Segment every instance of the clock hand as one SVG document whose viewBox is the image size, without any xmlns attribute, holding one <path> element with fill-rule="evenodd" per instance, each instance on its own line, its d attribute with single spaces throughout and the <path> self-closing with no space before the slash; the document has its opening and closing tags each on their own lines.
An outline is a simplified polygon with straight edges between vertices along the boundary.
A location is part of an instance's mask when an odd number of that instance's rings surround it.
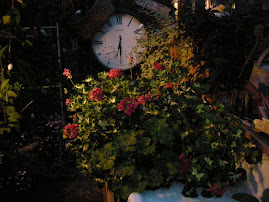
<svg viewBox="0 0 269 202">
<path fill-rule="evenodd" d="M 119 45 L 120 51 L 120 64 L 122 60 L 121 55 L 122 57 L 122 45 L 121 40 L 122 42 L 122 38 L 123 37 L 119 36 L 120 40 L 119 44 L 120 46 Z"/>
<path fill-rule="evenodd" d="M 121 42 L 122 38 L 123 37 L 119 36 L 119 43 L 117 52 L 116 57 L 118 57 L 118 53 L 120 53 L 120 63 L 121 63 L 122 49 L 122 47 Z"/>
</svg>

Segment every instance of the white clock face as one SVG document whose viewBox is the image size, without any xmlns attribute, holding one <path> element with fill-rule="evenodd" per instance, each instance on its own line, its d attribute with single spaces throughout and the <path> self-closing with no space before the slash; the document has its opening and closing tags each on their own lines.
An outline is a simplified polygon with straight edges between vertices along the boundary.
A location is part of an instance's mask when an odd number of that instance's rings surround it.
<svg viewBox="0 0 269 202">
<path fill-rule="evenodd" d="M 94 53 L 100 62 L 105 66 L 109 68 L 124 69 L 128 69 L 134 66 L 140 62 L 142 58 L 141 54 L 144 49 L 140 46 L 138 46 L 138 42 L 141 38 L 146 36 L 146 33 L 142 23 L 132 16 L 128 14 L 124 14 L 120 13 L 112 16 L 109 20 L 92 39 L 92 46 Z M 130 57 L 134 59 L 130 64 Z"/>
</svg>

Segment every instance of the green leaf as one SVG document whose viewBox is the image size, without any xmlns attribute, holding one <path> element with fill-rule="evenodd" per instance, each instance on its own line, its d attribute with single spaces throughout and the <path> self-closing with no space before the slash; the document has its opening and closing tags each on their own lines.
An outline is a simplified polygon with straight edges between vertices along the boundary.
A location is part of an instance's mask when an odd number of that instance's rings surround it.
<svg viewBox="0 0 269 202">
<path fill-rule="evenodd" d="M 1 129 L 0 127 L 0 134 L 2 135 L 4 133 L 5 129 L 3 126 Z"/>
<path fill-rule="evenodd" d="M 11 128 L 6 128 L 7 132 L 10 133 L 11 132 Z"/>
<path fill-rule="evenodd" d="M 15 112 L 15 107 L 13 106 L 8 106 L 7 108 L 6 106 L 6 111 L 7 115 L 11 116 L 10 115 L 14 112 Z"/>
<path fill-rule="evenodd" d="M 3 16 L 2 19 L 3 24 L 10 24 L 11 20 L 11 16 L 9 15 L 5 16 Z"/>
<path fill-rule="evenodd" d="M 11 112 L 13 113 L 9 114 L 8 121 L 11 122 L 18 122 L 18 118 L 19 120 L 21 118 L 20 114 L 16 112 Z"/>
<path fill-rule="evenodd" d="M 204 157 L 204 160 L 209 164 L 207 165 L 212 166 L 213 161 L 208 157 Z"/>
<path fill-rule="evenodd" d="M 7 91 L 7 95 L 10 97 L 17 97 L 17 94 L 13 91 Z"/>
<path fill-rule="evenodd" d="M 9 80 L 10 79 L 6 79 L 2 81 L 1 86 L 0 85 L 1 90 L 8 84 Z"/>
<path fill-rule="evenodd" d="M 0 59 L 1 57 L 8 46 L 7 44 L 5 47 L 4 45 L 4 47 L 0 49 Z"/>
<path fill-rule="evenodd" d="M 196 106 L 197 112 L 197 113 L 201 113 L 206 112 L 202 109 L 204 108 L 204 104 L 201 104 Z"/>
<path fill-rule="evenodd" d="M 130 176 L 134 173 L 135 169 L 135 166 L 120 166 L 116 169 L 115 174 L 118 175 L 120 177 Z"/>
<path fill-rule="evenodd" d="M 166 164 L 167 170 L 170 176 L 173 176 L 177 174 L 178 173 L 178 169 L 179 165 L 178 162 L 167 162 Z"/>
<path fill-rule="evenodd" d="M 67 94 L 68 92 L 67 88 L 64 88 L 64 94 Z"/>
<path fill-rule="evenodd" d="M 129 131 L 123 131 L 123 133 L 121 133 L 117 136 L 116 140 L 121 148 L 125 151 L 123 152 L 128 152 L 128 151 L 130 152 L 135 150 L 135 147 L 132 145 L 135 145 L 137 141 L 135 132 L 131 130 L 127 130 Z"/>
<path fill-rule="evenodd" d="M 232 172 L 230 172 L 229 175 L 232 175 L 228 177 L 232 180 L 233 180 L 234 183 L 238 181 L 240 178 L 242 174 L 241 173 L 237 174 L 235 174 Z"/>
<path fill-rule="evenodd" d="M 90 77 L 89 77 L 84 80 L 84 81 L 89 83 L 90 82 L 94 79 Z"/>
<path fill-rule="evenodd" d="M 28 40 L 25 41 L 28 45 L 33 46 L 32 42 Z"/>
<path fill-rule="evenodd" d="M 15 18 L 17 26 L 20 22 L 21 18 L 21 17 L 20 13 L 18 13 Z"/>
<path fill-rule="evenodd" d="M 228 164 L 228 162 L 224 160 L 218 159 L 219 161 L 219 165 L 223 167 L 224 166 L 226 165 L 224 164 Z"/>
<path fill-rule="evenodd" d="M 106 120 L 101 121 L 103 120 L 99 120 L 98 123 L 98 125 L 102 127 L 103 130 L 107 129 L 106 128 L 106 126 L 108 126 L 105 121 Z"/>
<path fill-rule="evenodd" d="M 123 185 L 122 194 L 122 198 L 124 199 L 128 199 L 128 198 L 131 193 L 131 191 L 129 187 L 125 185 L 124 187 Z"/>
<path fill-rule="evenodd" d="M 83 152 L 87 151 L 89 146 L 88 142 L 87 144 L 85 144 L 83 148 Z"/>
<path fill-rule="evenodd" d="M 106 170 L 111 169 L 112 168 L 114 164 L 114 160 L 106 160 L 104 164 L 103 165 L 103 169 Z"/>
<path fill-rule="evenodd" d="M 199 182 L 201 179 L 205 174 L 203 173 L 198 173 L 198 168 L 193 168 L 192 175 L 194 175 L 198 180 Z"/>
<path fill-rule="evenodd" d="M 13 104 L 13 100 L 14 101 L 11 97 L 9 100 L 10 105 L 11 104 Z"/>
<path fill-rule="evenodd" d="M 12 124 L 8 124 L 9 127 L 12 128 L 16 127 L 18 125 Z M 1 126 L 1 122 L 0 124 Z"/>
<path fill-rule="evenodd" d="M 253 196 L 249 194 L 245 193 L 238 193 L 236 194 L 235 194 L 231 197 L 234 199 L 240 202 L 247 202 L 245 201 L 250 202 L 259 202 L 259 200 Z"/>
<path fill-rule="evenodd" d="M 212 145 L 211 146 L 212 150 L 216 149 L 220 144 L 221 143 L 214 142 L 210 144 Z"/>
<path fill-rule="evenodd" d="M 159 142 L 163 144 L 170 144 L 174 139 L 174 132 L 172 128 L 170 128 L 170 127 L 166 121 L 166 119 L 159 119 L 154 117 L 154 118 L 146 120 L 143 125 L 145 129 L 145 130 L 149 131 L 151 136 L 154 141 Z"/>
<path fill-rule="evenodd" d="M 79 84 L 75 85 L 76 88 L 81 89 L 85 88 L 85 84 L 77 85 Z"/>
</svg>

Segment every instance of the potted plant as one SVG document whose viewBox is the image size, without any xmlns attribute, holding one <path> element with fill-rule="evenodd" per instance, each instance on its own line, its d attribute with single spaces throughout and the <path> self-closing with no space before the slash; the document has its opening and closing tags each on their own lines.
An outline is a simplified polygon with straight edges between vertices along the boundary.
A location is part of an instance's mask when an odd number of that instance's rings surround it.
<svg viewBox="0 0 269 202">
<path fill-rule="evenodd" d="M 107 183 L 109 188 L 118 198 L 127 199 L 132 192 L 136 192 L 170 186 L 174 182 L 180 182 L 186 185 L 182 193 L 186 196 L 193 197 L 197 196 L 196 187 L 203 187 L 203 196 L 222 196 L 227 187 L 245 178 L 245 171 L 241 168 L 241 164 L 245 159 L 250 163 L 258 162 L 261 156 L 255 144 L 245 137 L 240 120 L 226 110 L 224 104 L 213 104 L 202 96 L 208 88 L 208 84 L 203 79 L 208 77 L 208 72 L 203 70 L 204 61 L 189 61 L 193 54 L 192 40 L 179 35 L 178 26 L 170 24 L 152 32 L 144 43 L 146 47 L 145 60 L 141 65 L 141 71 L 135 72 L 112 69 L 108 72 L 100 72 L 96 78 L 89 76 L 80 84 L 73 84 L 71 70 L 65 69 L 63 74 L 72 82 L 74 87 L 66 101 L 67 108 L 71 115 L 71 122 L 65 126 L 63 137 L 70 140 L 66 146 L 77 156 L 77 165 L 85 175 L 103 184 Z M 169 45 L 176 39 L 180 48 L 176 62 L 169 54 Z M 69 93 L 66 88 L 65 93 Z"/>
</svg>

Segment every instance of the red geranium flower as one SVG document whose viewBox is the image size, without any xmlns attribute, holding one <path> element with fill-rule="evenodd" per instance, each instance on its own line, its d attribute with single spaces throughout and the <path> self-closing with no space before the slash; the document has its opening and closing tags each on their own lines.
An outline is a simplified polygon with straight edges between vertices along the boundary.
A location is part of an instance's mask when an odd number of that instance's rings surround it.
<svg viewBox="0 0 269 202">
<path fill-rule="evenodd" d="M 139 104 L 135 98 L 124 98 L 124 100 L 120 100 L 120 102 L 117 107 L 118 109 L 118 111 L 124 111 L 125 114 L 130 115 L 134 112 L 135 112 L 135 110 L 138 106 Z"/>
<path fill-rule="evenodd" d="M 179 172 L 180 175 L 182 175 L 190 169 L 192 168 L 192 164 L 190 159 L 185 157 L 183 153 L 182 155 L 179 156 L 179 158 L 181 161 L 182 165 L 179 166 L 180 171 Z"/>
<path fill-rule="evenodd" d="M 155 69 L 161 70 L 165 70 L 166 69 L 165 66 L 161 66 L 157 61 L 154 65 Z"/>
<path fill-rule="evenodd" d="M 211 188 L 209 188 L 205 191 L 210 191 L 219 196 L 222 196 L 226 191 L 227 190 L 223 187 L 220 187 L 218 184 L 214 183 L 213 183 Z"/>
<path fill-rule="evenodd" d="M 144 104 L 147 102 L 153 101 L 152 100 L 152 98 L 148 92 L 147 94 L 141 95 L 138 99 L 137 97 L 137 101 L 138 103 L 143 105 Z"/>
<path fill-rule="evenodd" d="M 66 99 L 66 105 L 67 105 L 73 102 L 69 99 Z"/>
<path fill-rule="evenodd" d="M 167 83 L 165 86 L 166 89 L 170 88 L 173 89 L 174 87 L 172 83 Z"/>
<path fill-rule="evenodd" d="M 69 77 L 71 75 L 71 71 L 70 70 L 65 68 L 63 74 L 64 76 Z"/>
<path fill-rule="evenodd" d="M 124 74 L 122 70 L 116 69 L 111 69 L 108 74 L 108 76 L 110 79 L 114 78 L 118 78 L 118 77 L 123 75 Z"/>
<path fill-rule="evenodd" d="M 100 88 L 96 88 L 98 89 L 93 89 L 90 94 L 90 100 L 92 101 L 96 100 L 97 101 L 102 101 L 103 99 L 102 89 Z"/>
<path fill-rule="evenodd" d="M 65 126 L 63 135 L 66 136 L 68 135 L 69 138 L 72 139 L 76 138 L 78 135 L 78 128 L 79 126 L 75 124 L 69 124 Z"/>
<path fill-rule="evenodd" d="M 76 116 L 78 115 L 74 114 L 73 117 L 73 121 L 76 121 Z"/>
</svg>

